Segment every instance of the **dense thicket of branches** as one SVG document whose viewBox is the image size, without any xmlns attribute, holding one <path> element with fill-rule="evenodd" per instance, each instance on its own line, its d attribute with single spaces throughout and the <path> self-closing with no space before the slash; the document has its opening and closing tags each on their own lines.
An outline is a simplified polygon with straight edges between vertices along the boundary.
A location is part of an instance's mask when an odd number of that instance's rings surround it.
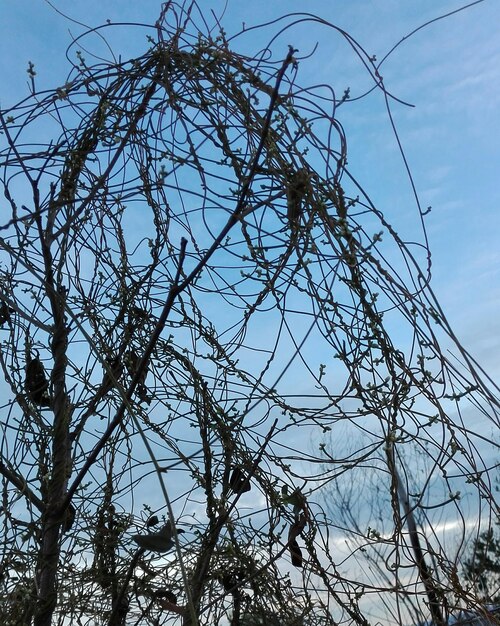
<svg viewBox="0 0 500 626">
<path fill-rule="evenodd" d="M 346 141 L 336 116 L 338 105 L 347 101 L 332 90 L 298 87 L 298 52 L 272 46 L 252 58 L 238 54 L 222 30 L 208 28 L 196 4 L 168 2 L 148 35 L 149 49 L 135 60 L 90 61 L 91 38 L 107 34 L 103 28 L 92 31 L 69 50 L 75 64 L 65 83 L 53 91 L 37 92 L 32 68 L 33 95 L 1 114 L 1 177 L 5 199 L 2 203 L 0 364 L 2 371 L 2 556 L 0 621 L 4 624 L 35 623 L 126 624 L 369 624 L 373 597 L 385 599 L 388 620 L 404 622 L 413 610 L 418 618 L 446 616 L 447 610 L 476 603 L 474 593 L 461 581 L 459 565 L 472 515 L 487 521 L 495 511 L 489 468 L 494 443 L 470 426 L 471 414 L 498 425 L 498 402 L 472 360 L 456 340 L 429 286 L 426 245 L 405 243 L 346 170 Z M 349 567 L 337 540 L 346 519 L 330 519 L 324 491 L 346 476 L 353 489 L 370 471 L 384 476 L 377 502 L 386 507 L 380 519 L 353 518 L 356 538 L 350 557 L 363 551 L 377 560 L 377 574 Z M 139 549 L 131 535 L 155 532 L 169 520 L 184 532 L 167 555 Z M 410 509 L 425 516 L 426 538 L 420 526 L 422 558 L 417 564 L 407 523 Z M 367 436 L 342 457 L 323 442 L 323 434 L 352 438 L 357 430 Z M 323 25 L 346 38 L 389 103 L 375 63 L 345 32 Z M 448 519 L 459 525 L 457 545 L 446 547 L 435 524 Z M 466 482 L 468 512 L 464 512 L 456 487 Z M 446 492 L 444 499 L 429 492 L 440 480 Z M 454 345 L 455 357 L 443 353 L 442 345 Z"/>
</svg>

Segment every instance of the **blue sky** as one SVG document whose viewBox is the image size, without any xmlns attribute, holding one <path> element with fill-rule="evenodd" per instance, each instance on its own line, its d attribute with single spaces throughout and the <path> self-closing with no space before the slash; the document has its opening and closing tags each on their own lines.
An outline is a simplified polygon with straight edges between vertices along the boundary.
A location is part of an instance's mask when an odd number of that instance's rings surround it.
<svg viewBox="0 0 500 626">
<path fill-rule="evenodd" d="M 487 0 L 428 26 L 401 44 L 380 68 L 388 91 L 415 107 L 393 106 L 394 117 L 423 207 L 433 205 L 426 223 L 433 252 L 433 287 L 459 337 L 493 376 L 498 373 L 500 280 L 500 210 L 499 172 L 500 40 L 498 33 L 500 7 L 494 0 Z M 20 0 L 2 3 L 0 26 L 0 101 L 4 107 L 27 95 L 26 68 L 29 60 L 36 65 L 38 86 L 49 87 L 62 84 L 69 68 L 64 55 L 71 34 L 78 35 L 83 28 L 61 16 L 44 0 Z M 411 221 L 416 209 L 380 93 L 338 110 L 338 116 L 347 133 L 350 168 L 377 204 L 399 228 L 407 227 L 410 239 L 415 228 Z M 309 2 L 306 8 L 349 32 L 367 51 L 381 59 L 393 45 L 423 23 L 465 5 L 457 0 L 402 2 L 396 0 L 319 2 Z M 348 86 L 353 96 L 369 84 L 366 74 L 341 38 L 324 28 L 313 25 L 289 31 L 276 45 L 292 43 L 304 56 L 319 42 L 314 59 L 301 62 L 301 82 L 332 84 L 339 94 Z M 90 25 L 131 21 L 149 24 L 155 21 L 161 4 L 156 0 L 108 2 L 74 0 L 70 3 L 54 0 L 53 5 L 75 20 Z M 285 13 L 300 12 L 305 4 L 295 0 L 255 1 L 250 4 L 237 0 L 222 1 L 209 0 L 202 7 L 219 15 L 229 35 L 242 27 L 273 20 Z M 131 41 L 124 30 L 113 33 L 113 50 L 125 58 L 146 47 L 140 37 Z M 255 50 L 256 42 L 253 36 L 237 42 Z"/>
</svg>

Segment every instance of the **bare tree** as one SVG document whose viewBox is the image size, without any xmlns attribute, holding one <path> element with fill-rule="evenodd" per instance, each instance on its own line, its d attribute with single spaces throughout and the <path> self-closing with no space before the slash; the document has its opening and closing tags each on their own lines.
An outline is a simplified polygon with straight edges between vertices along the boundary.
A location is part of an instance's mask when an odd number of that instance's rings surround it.
<svg viewBox="0 0 500 626">
<path fill-rule="evenodd" d="M 92 37 L 102 37 L 109 25 L 89 32 L 68 50 L 75 63 L 65 83 L 51 92 L 37 91 L 35 69 L 30 65 L 32 96 L 0 113 L 3 146 L 0 158 L 4 194 L 10 213 L 1 226 L 1 365 L 5 382 L 2 409 L 2 622 L 6 624 L 219 624 L 369 624 L 363 605 L 364 585 L 338 567 L 318 488 L 385 452 L 388 502 L 393 518 L 394 594 L 422 595 L 418 579 L 411 590 L 399 588 L 403 558 L 412 562 L 401 536 L 405 527 L 397 481 L 399 449 L 419 445 L 433 461 L 429 473 L 456 468 L 470 480 L 483 504 L 495 505 L 487 472 L 478 460 L 473 433 L 449 412 L 450 404 L 466 399 L 492 423 L 498 424 L 498 402 L 487 379 L 456 340 L 429 286 L 429 274 L 346 169 L 346 140 L 335 113 L 349 94 L 324 96 L 296 84 L 301 59 L 292 47 L 272 53 L 272 45 L 253 58 L 237 53 L 220 26 L 209 27 L 197 3 L 166 2 L 155 26 L 146 31 L 149 48 L 132 60 L 91 61 Z M 337 432 L 345 421 L 373 431 L 373 442 L 347 460 L 330 459 L 324 447 L 311 456 L 302 443 L 315 430 Z M 439 577 L 430 571 L 430 585 L 439 599 L 451 590 L 459 600 L 463 594 L 450 561 L 434 546 Z M 345 37 L 389 102 L 376 62 L 347 34 L 321 19 L 303 16 Z M 412 338 L 409 349 L 393 345 L 391 334 L 395 315 Z M 459 360 L 451 360 L 441 352 L 440 337 L 455 342 Z M 398 251 L 398 264 L 387 262 L 386 250 Z M 314 468 L 331 460 L 327 470 L 318 474 Z"/>
<path fill-rule="evenodd" d="M 482 613 L 484 600 L 470 582 L 470 563 L 466 558 L 480 537 L 493 531 L 480 532 L 483 526 L 492 529 L 497 509 L 494 499 L 486 503 L 482 502 L 481 492 L 471 487 L 477 480 L 452 461 L 436 466 L 429 442 L 420 450 L 418 438 L 399 447 L 397 479 L 400 515 L 394 520 L 389 479 L 391 474 L 384 449 L 366 456 L 363 451 L 374 450 L 373 434 L 361 433 L 351 422 L 348 436 L 337 442 L 333 437 L 327 447 L 330 460 L 324 471 L 332 464 L 338 467 L 336 478 L 325 485 L 325 503 L 330 525 L 335 531 L 343 570 L 347 572 L 357 571 L 357 581 L 367 598 L 377 598 L 370 604 L 375 605 L 384 623 L 401 623 L 404 616 L 412 616 L 413 623 L 426 623 L 431 610 L 441 615 L 432 617 L 434 622 L 441 618 L 446 624 L 450 613 L 459 618 L 465 609 Z M 489 480 L 493 479 L 494 471 L 476 450 L 476 466 L 482 463 Z"/>
</svg>

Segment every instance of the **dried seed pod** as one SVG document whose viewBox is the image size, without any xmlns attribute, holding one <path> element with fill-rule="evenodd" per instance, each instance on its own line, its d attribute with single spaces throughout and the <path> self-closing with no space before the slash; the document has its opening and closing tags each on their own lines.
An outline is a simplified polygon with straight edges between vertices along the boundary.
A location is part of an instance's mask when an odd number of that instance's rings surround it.
<svg viewBox="0 0 500 626">
<path fill-rule="evenodd" d="M 42 407 L 51 407 L 51 401 L 48 390 L 49 386 L 44 367 L 39 358 L 38 350 L 34 358 L 30 357 L 26 365 L 25 386 L 28 396 L 33 403 Z"/>
<path fill-rule="evenodd" d="M 287 186 L 286 190 L 287 200 L 287 212 L 289 223 L 292 228 L 296 228 L 300 220 L 302 209 L 302 205 L 304 198 L 309 194 L 310 180 L 309 172 L 305 169 L 298 169 L 300 170 L 290 172 L 287 176 Z"/>
</svg>

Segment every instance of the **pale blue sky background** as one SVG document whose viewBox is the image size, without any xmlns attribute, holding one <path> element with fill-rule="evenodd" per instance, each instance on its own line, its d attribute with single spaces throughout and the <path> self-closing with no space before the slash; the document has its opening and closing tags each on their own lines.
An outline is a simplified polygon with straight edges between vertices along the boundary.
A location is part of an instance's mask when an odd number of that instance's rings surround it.
<svg viewBox="0 0 500 626">
<path fill-rule="evenodd" d="M 387 90 L 416 107 L 394 106 L 393 113 L 423 207 L 433 206 L 427 225 L 433 257 L 434 289 L 459 337 L 495 379 L 498 375 L 499 330 L 500 204 L 500 132 L 500 4 L 494 0 L 487 0 L 428 26 L 400 46 L 381 68 Z M 257 0 L 250 3 L 239 0 L 229 0 L 221 20 L 229 35 L 245 26 L 272 20 L 288 12 L 311 11 L 349 32 L 370 53 L 381 59 L 400 39 L 425 22 L 465 5 L 457 0 L 417 0 L 410 2 L 397 0 L 313 1 L 306 4 L 296 0 Z M 0 0 L 0 103 L 5 107 L 28 94 L 26 68 L 30 60 L 36 65 L 38 87 L 63 85 L 69 67 L 64 55 L 71 34 L 78 35 L 83 28 L 59 15 L 45 0 Z M 338 116 L 347 133 L 350 168 L 377 205 L 408 239 L 421 236 L 414 229 L 415 207 L 380 92 L 339 110 Z M 331 31 L 313 24 L 288 32 L 275 46 L 292 44 L 306 55 L 319 41 L 319 47 L 313 59 L 301 63 L 299 83 L 329 83 L 340 94 L 349 86 L 353 97 L 369 84 L 367 75 L 342 39 Z M 133 1 L 55 0 L 53 5 L 74 19 L 93 26 L 107 21 L 154 23 L 162 4 L 157 0 Z M 135 30 L 132 40 L 125 29 L 111 30 L 113 51 L 127 59 L 147 47 Z M 216 0 L 200 2 L 204 9 L 222 15 L 226 3 Z M 257 50 L 255 32 L 235 44 Z M 261 43 L 276 30 L 272 25 L 262 36 Z"/>
<path fill-rule="evenodd" d="M 387 89 L 397 97 L 414 105 L 414 109 L 394 103 L 392 111 L 423 207 L 433 206 L 426 222 L 433 256 L 433 288 L 458 336 L 494 380 L 499 380 L 500 311 L 500 141 L 500 5 L 497 0 L 487 0 L 427 27 L 402 44 L 380 69 Z M 366 51 L 380 59 L 405 35 L 429 20 L 465 5 L 457 0 L 369 0 L 312 1 L 307 4 L 296 0 L 229 0 L 222 21 L 229 37 L 245 22 L 246 26 L 272 20 L 286 13 L 309 10 L 349 32 Z M 405 240 L 421 240 L 415 204 L 380 91 L 367 98 L 339 108 L 337 116 L 347 132 L 349 168 Z M 43 0 L 0 0 L 0 103 L 4 108 L 28 95 L 26 68 L 29 61 L 35 63 L 37 86 L 48 88 L 63 85 L 70 66 L 64 56 L 70 40 L 84 29 L 64 18 Z M 353 97 L 371 86 L 368 76 L 342 38 L 329 29 L 312 25 L 288 31 L 274 46 L 286 55 L 288 43 L 299 49 L 299 56 L 308 54 L 320 42 L 314 58 L 300 62 L 298 84 L 328 83 L 341 95 L 348 86 Z M 106 21 L 154 23 L 162 4 L 157 0 L 54 0 L 53 4 L 74 19 L 93 27 Z M 127 59 L 147 49 L 146 37 L 126 28 L 107 30 L 115 54 Z M 255 32 L 236 41 L 235 48 L 254 54 L 278 28 L 272 25 L 256 39 Z M 218 0 L 199 0 L 204 9 L 222 15 L 225 3 Z"/>
</svg>

